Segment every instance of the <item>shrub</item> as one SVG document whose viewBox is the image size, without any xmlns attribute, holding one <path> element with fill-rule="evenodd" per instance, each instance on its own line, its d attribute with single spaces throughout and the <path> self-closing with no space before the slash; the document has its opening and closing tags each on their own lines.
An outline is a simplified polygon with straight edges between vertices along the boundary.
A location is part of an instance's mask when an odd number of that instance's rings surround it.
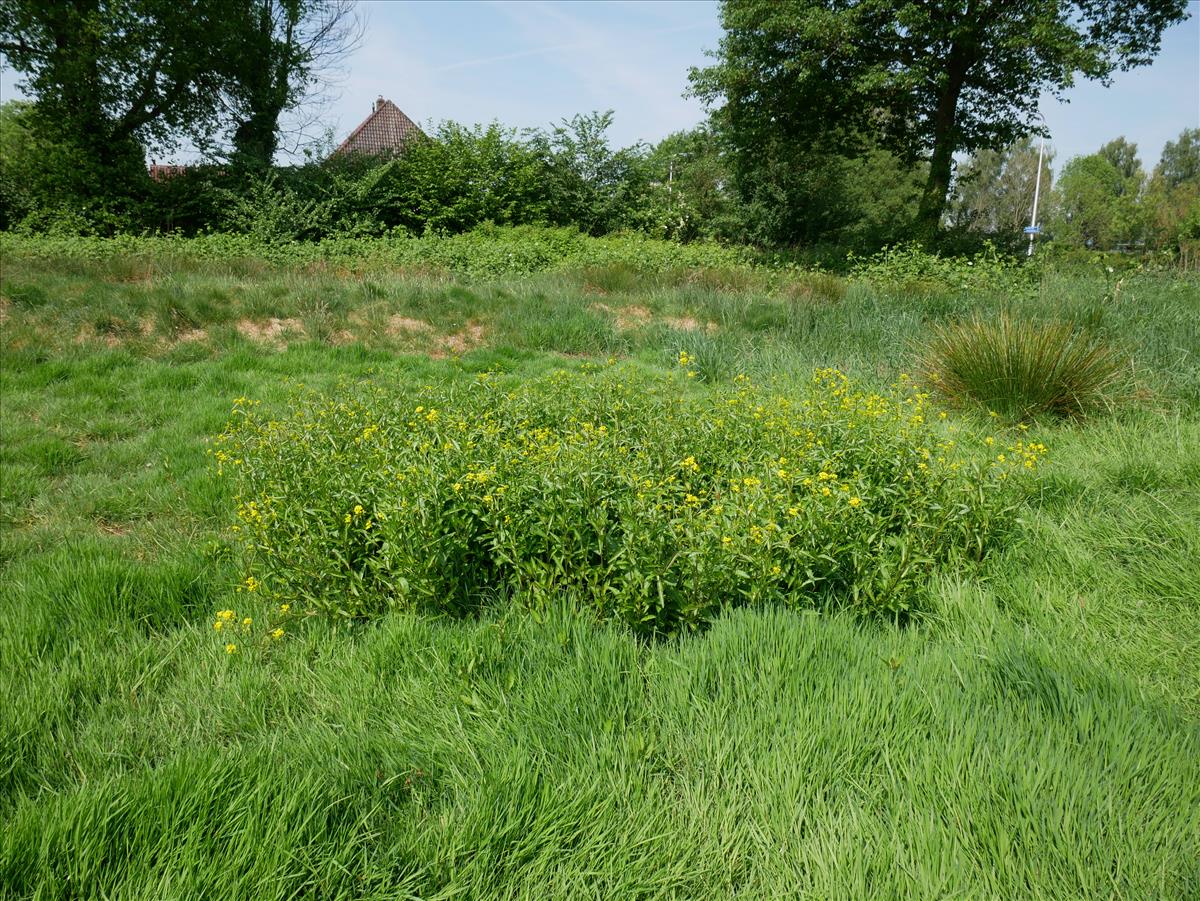
<svg viewBox="0 0 1200 901">
<path fill-rule="evenodd" d="M 1062 417 L 1078 416 L 1106 404 L 1114 390 L 1124 382 L 1125 363 L 1120 355 L 1104 343 L 1068 322 L 1043 323 L 1020 320 L 1006 313 L 993 319 L 975 318 L 934 327 L 922 353 L 925 380 L 947 398 L 959 404 L 975 401 L 1016 421 L 1038 414 L 1050 414 Z"/>
<path fill-rule="evenodd" d="M 860 258 L 849 255 L 852 277 L 885 288 L 894 288 L 906 293 L 924 294 L 947 289 L 991 292 L 1025 296 L 1033 294 L 1041 278 L 1040 264 L 1023 262 L 1000 254 L 988 241 L 984 250 L 970 257 L 944 256 L 928 252 L 916 243 L 903 244 L 885 248 L 870 257 Z"/>
<path fill-rule="evenodd" d="M 699 242 L 686 245 L 629 234 L 592 238 L 572 228 L 482 226 L 470 232 L 446 236 L 430 234 L 414 238 L 402 232 L 383 237 L 335 237 L 313 242 L 287 240 L 288 210 L 304 212 L 305 206 L 265 199 L 257 220 L 246 219 L 254 234 L 211 233 L 188 238 L 176 235 L 98 237 L 26 235 L 0 232 L 0 256 L 19 255 L 38 259 L 105 261 L 141 258 L 226 262 L 262 261 L 285 266 L 328 265 L 357 272 L 399 267 L 430 267 L 482 278 L 585 268 L 621 267 L 639 273 L 679 273 L 701 267 L 732 270 L 751 267 L 756 259 L 752 251 Z M 295 219 L 293 226 L 306 229 L 305 219 Z"/>
<path fill-rule="evenodd" d="M 710 391 L 687 377 L 690 356 L 681 352 L 679 372 L 655 378 L 623 366 L 585 366 L 517 384 L 488 373 L 469 383 L 396 396 L 380 381 L 346 385 L 333 397 L 298 390 L 288 411 L 271 415 L 244 398 L 211 449 L 219 472 L 236 480 L 239 503 L 234 531 L 245 551 L 246 578 L 270 605 L 358 618 L 396 607 L 461 614 L 501 595 L 534 606 L 564 594 L 602 617 L 619 619 L 641 634 L 661 634 L 704 625 L 723 607 L 775 602 L 800 608 L 840 606 L 899 617 L 916 608 L 921 585 L 931 568 L 957 555 L 980 556 L 1000 533 L 1011 509 L 1010 470 L 1033 466 L 1041 450 L 1024 444 L 1007 456 L 972 459 L 942 420 L 927 421 L 926 396 L 903 384 L 887 394 L 865 393 L 836 371 L 823 370 L 799 393 L 770 390 L 745 380 Z"/>
</svg>

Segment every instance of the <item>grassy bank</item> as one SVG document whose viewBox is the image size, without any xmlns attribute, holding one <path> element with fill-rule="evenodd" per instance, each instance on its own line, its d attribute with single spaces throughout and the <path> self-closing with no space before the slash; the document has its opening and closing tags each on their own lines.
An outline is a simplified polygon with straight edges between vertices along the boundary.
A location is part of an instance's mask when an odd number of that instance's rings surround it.
<svg viewBox="0 0 1200 901">
<path fill-rule="evenodd" d="M 7 255 L 3 272 L 0 392 L 0 594 L 5 705 L 0 713 L 0 894 L 16 897 L 903 897 L 1188 898 L 1200 891 L 1200 336 L 1195 283 L 1159 275 L 1050 274 L 1025 291 L 897 272 L 892 279 L 762 278 L 735 266 L 634 273 L 623 265 L 591 264 L 522 276 L 379 270 L 359 275 L 208 260 L 68 259 L 49 253 Z M 228 529 L 237 505 L 231 480 L 216 478 L 205 451 L 242 395 L 281 416 L 297 382 L 336 395 L 342 381 L 371 377 L 401 400 L 430 386 L 464 390 L 485 372 L 517 390 L 555 370 L 609 362 L 649 374 L 675 371 L 686 350 L 696 398 L 717 397 L 742 373 L 787 393 L 816 367 L 837 366 L 863 385 L 881 387 L 910 369 L 928 323 L 999 309 L 1082 322 L 1130 354 L 1136 390 L 1109 414 L 1076 423 L 1033 423 L 1050 456 L 1022 501 L 1015 530 L 980 563 L 939 566 L 921 588 L 921 616 L 901 628 L 882 618 L 789 611 L 771 603 L 726 613 L 702 631 L 651 641 L 593 615 L 570 593 L 540 605 L 494 604 L 463 618 L 397 610 L 365 621 L 300 616 L 256 654 L 227 654 L 213 613 L 248 609 L 241 558 Z M 967 407 L 947 411 L 963 432 L 1010 432 Z"/>
</svg>

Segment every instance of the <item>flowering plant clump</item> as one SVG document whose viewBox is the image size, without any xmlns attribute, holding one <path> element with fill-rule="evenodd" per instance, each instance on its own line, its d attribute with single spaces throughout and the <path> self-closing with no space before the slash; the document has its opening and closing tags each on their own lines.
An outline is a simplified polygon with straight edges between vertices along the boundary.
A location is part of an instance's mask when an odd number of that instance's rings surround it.
<svg viewBox="0 0 1200 901">
<path fill-rule="evenodd" d="M 224 653 L 231 655 L 242 653 L 252 648 L 260 648 L 283 639 L 286 633 L 284 625 L 291 609 L 287 603 L 276 606 L 265 619 L 261 617 L 257 620 L 252 616 L 243 616 L 231 609 L 224 609 L 215 614 L 213 627 L 224 644 Z M 251 575 L 236 590 L 254 592 L 261 587 L 261 583 Z"/>
<path fill-rule="evenodd" d="M 840 606 L 896 616 L 913 610 L 930 569 L 950 559 L 981 556 L 1012 517 L 1015 477 L 1034 468 L 1045 449 L 1032 443 L 1002 447 L 976 442 L 968 452 L 953 425 L 927 407 L 927 395 L 905 378 L 883 394 L 859 389 L 837 370 L 821 370 L 795 390 L 759 385 L 740 375 L 730 387 L 704 388 L 686 377 L 692 358 L 684 351 L 676 373 L 651 377 L 629 366 L 589 364 L 521 383 L 487 373 L 466 384 L 395 395 L 377 380 L 346 385 L 333 396 L 299 391 L 286 414 L 274 419 L 243 398 L 211 450 L 220 473 L 237 481 L 239 507 L 232 531 L 246 552 L 247 587 L 276 604 L 358 618 L 396 607 L 460 613 L 501 594 L 535 605 L 563 593 L 642 632 L 659 634 L 702 625 L 725 606 L 776 603 L 802 608 Z"/>
</svg>

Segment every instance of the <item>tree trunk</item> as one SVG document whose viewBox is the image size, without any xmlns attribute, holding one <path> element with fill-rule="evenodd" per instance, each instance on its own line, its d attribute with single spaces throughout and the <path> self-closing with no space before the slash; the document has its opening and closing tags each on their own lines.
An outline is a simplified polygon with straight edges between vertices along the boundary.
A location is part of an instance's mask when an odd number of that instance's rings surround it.
<svg viewBox="0 0 1200 901">
<path fill-rule="evenodd" d="M 293 13 L 286 9 L 281 12 L 285 18 L 283 39 L 276 40 L 275 4 L 269 2 L 262 4 L 257 31 L 247 38 L 257 46 L 250 68 L 243 74 L 241 87 L 244 95 L 244 113 L 233 134 L 235 157 L 244 165 L 254 168 L 266 168 L 272 166 L 279 142 L 279 118 L 288 103 L 295 51 Z"/>
<path fill-rule="evenodd" d="M 937 232 L 940 227 L 951 179 L 953 156 L 956 146 L 956 126 L 957 106 L 970 62 L 966 55 L 957 48 L 952 48 L 947 64 L 947 73 L 939 98 L 934 123 L 934 138 L 929 173 L 922 195 L 917 218 L 918 229 L 927 237 Z"/>
</svg>

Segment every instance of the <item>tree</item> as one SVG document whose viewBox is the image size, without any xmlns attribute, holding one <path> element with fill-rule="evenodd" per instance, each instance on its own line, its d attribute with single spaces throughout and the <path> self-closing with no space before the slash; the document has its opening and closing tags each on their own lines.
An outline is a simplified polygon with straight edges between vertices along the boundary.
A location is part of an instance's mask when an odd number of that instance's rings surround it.
<svg viewBox="0 0 1200 901">
<path fill-rule="evenodd" d="M 129 175 L 137 169 L 144 178 L 143 145 L 171 144 L 180 132 L 200 133 L 211 128 L 216 119 L 221 81 L 219 71 L 238 0 L 33 0 L 0 0 L 0 49 L 8 63 L 24 75 L 22 90 L 35 99 L 34 127 L 47 138 L 75 146 L 96 170 L 79 173 L 79 188 L 84 191 L 111 190 L 114 173 Z"/>
<path fill-rule="evenodd" d="M 1144 174 L 1140 160 L 1138 156 L 1136 143 L 1129 142 L 1123 135 L 1101 146 L 1098 155 L 1109 161 L 1121 176 L 1120 190 L 1124 191 L 1138 188 L 1144 179 Z"/>
<path fill-rule="evenodd" d="M 1173 247 L 1200 239 L 1200 129 L 1185 129 L 1176 141 L 1167 142 L 1149 183 L 1144 200 L 1146 206 L 1150 240 L 1157 247 Z"/>
<path fill-rule="evenodd" d="M 529 134 L 529 143 L 545 160 L 547 200 L 558 221 L 576 224 L 581 230 L 597 235 L 635 225 L 634 211 L 640 199 L 644 199 L 650 178 L 646 162 L 647 148 L 641 144 L 615 150 L 610 146 L 607 132 L 612 123 L 613 111 L 577 115 L 560 123 L 548 133 L 537 131 Z"/>
<path fill-rule="evenodd" d="M 1040 150 L 1033 137 L 1026 136 L 1000 151 L 989 149 L 979 150 L 969 158 L 958 173 L 951 205 L 950 219 L 954 225 L 990 235 L 1020 236 L 1022 228 L 1030 223 Z M 1053 151 L 1047 148 L 1042 161 L 1041 188 L 1044 199 L 1048 199 L 1052 188 L 1051 167 Z"/>
<path fill-rule="evenodd" d="M 1077 74 L 1107 82 L 1113 72 L 1148 63 L 1158 51 L 1162 29 L 1185 18 L 1186 0 L 723 0 L 721 14 L 724 33 L 713 67 L 691 70 L 692 90 L 705 100 L 744 156 L 774 139 L 792 147 L 821 147 L 855 152 L 875 140 L 907 159 L 926 158 L 929 164 L 917 219 L 924 231 L 941 225 L 956 152 L 1002 147 L 1035 128 L 1039 95 L 1046 91 L 1056 95 L 1072 85 Z"/>
<path fill-rule="evenodd" d="M 650 190 L 655 202 L 655 218 L 651 228 L 663 236 L 685 241 L 701 238 L 721 238 L 744 239 L 744 212 L 733 190 L 729 162 L 717 138 L 708 127 L 702 125 L 693 129 L 672 133 L 655 145 L 646 161 L 650 176 Z"/>
<path fill-rule="evenodd" d="M 1200 128 L 1184 129 L 1176 141 L 1170 141 L 1165 144 L 1156 172 L 1164 181 L 1169 188 L 1175 188 L 1184 183 L 1200 180 Z"/>
<path fill-rule="evenodd" d="M 272 164 L 280 142 L 280 115 L 299 106 L 321 75 L 335 65 L 356 46 L 360 35 L 353 0 L 243 0 L 239 9 L 239 19 L 233 31 L 234 44 L 223 65 L 225 104 L 233 121 L 232 138 L 235 161 L 260 169 Z"/>
<path fill-rule="evenodd" d="M 1135 155 L 1131 161 L 1125 154 L 1126 149 L 1133 146 L 1121 139 L 1105 145 L 1101 152 L 1072 159 L 1063 167 L 1056 190 L 1057 210 L 1051 229 L 1055 240 L 1105 250 L 1138 242 L 1144 238 L 1146 222 L 1144 209 L 1140 202 L 1145 175 Z M 1125 171 L 1117 166 L 1127 164 Z M 1125 173 L 1132 168 L 1131 176 Z"/>
</svg>

